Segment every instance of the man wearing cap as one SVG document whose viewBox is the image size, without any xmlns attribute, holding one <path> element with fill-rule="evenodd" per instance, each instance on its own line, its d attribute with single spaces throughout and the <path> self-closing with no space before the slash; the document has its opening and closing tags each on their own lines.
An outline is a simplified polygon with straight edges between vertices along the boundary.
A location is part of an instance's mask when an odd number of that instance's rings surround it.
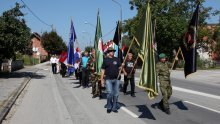
<svg viewBox="0 0 220 124">
<path fill-rule="evenodd" d="M 104 59 L 102 66 L 101 81 L 101 85 L 104 86 L 104 76 L 105 74 L 105 79 L 107 94 L 107 113 L 110 113 L 112 111 L 116 113 L 118 112 L 117 109 L 118 109 L 117 104 L 119 92 L 119 88 L 120 82 L 117 78 L 119 74 L 119 71 L 121 64 L 120 60 L 118 58 L 114 57 L 114 54 L 115 50 L 111 47 L 109 47 L 107 51 L 108 55 L 108 57 Z"/>
<path fill-rule="evenodd" d="M 164 113 L 170 114 L 170 110 L 168 101 L 170 97 L 172 94 L 172 90 L 170 78 L 170 72 L 169 70 L 172 66 L 172 64 L 166 60 L 166 55 L 163 53 L 162 52 L 159 56 L 160 62 L 157 63 L 156 66 L 157 75 L 159 76 L 160 88 L 162 95 L 163 98 L 162 99 L 159 103 L 160 108 L 164 111 L 166 112 Z"/>
</svg>

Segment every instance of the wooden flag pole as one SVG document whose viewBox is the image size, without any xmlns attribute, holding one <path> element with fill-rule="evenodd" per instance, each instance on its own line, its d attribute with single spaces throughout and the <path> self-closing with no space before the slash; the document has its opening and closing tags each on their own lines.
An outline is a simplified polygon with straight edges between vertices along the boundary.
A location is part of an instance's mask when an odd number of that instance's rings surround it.
<svg viewBox="0 0 220 124">
<path fill-rule="evenodd" d="M 179 46 L 181 53 L 182 59 L 185 61 L 183 54 L 183 53 L 180 47 Z"/>
<path fill-rule="evenodd" d="M 136 65 L 137 61 L 139 57 L 138 55 L 135 61 L 132 69 L 130 73 L 129 74 L 130 76 L 133 71 Z"/>
<path fill-rule="evenodd" d="M 176 60 L 177 57 L 178 59 L 178 55 L 181 49 L 180 50 L 180 46 L 178 50 L 178 51 L 173 61 L 171 69 L 172 71 Z"/>
<path fill-rule="evenodd" d="M 181 53 L 182 59 L 185 61 L 182 50 L 181 51 L 181 47 L 180 46 L 176 55 L 172 64 L 171 70 L 173 70 L 174 65 L 176 60 L 177 57 L 178 59 L 178 55 L 180 51 Z"/>
<path fill-rule="evenodd" d="M 136 38 L 133 38 L 127 52 L 122 64 L 121 69 L 120 67 L 119 73 L 117 79 L 119 78 L 122 70 L 125 62 L 127 58 L 127 54 L 128 54 L 135 39 Z"/>
</svg>

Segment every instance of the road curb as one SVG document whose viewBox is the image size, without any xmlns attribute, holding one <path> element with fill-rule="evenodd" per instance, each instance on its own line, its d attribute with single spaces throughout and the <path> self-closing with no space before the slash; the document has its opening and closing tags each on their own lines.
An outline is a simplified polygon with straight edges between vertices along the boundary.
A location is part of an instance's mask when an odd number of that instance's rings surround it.
<svg viewBox="0 0 220 124">
<path fill-rule="evenodd" d="M 5 118 L 9 112 L 16 101 L 17 99 L 25 88 L 31 79 L 31 76 L 27 77 L 26 77 L 22 83 L 17 89 L 12 92 L 12 96 L 11 94 L 10 97 L 5 101 L 3 105 L 3 109 L 1 110 L 0 111 L 0 123 L 2 123 L 2 122 Z M 38 70 L 37 70 L 33 73 L 35 74 Z"/>
</svg>

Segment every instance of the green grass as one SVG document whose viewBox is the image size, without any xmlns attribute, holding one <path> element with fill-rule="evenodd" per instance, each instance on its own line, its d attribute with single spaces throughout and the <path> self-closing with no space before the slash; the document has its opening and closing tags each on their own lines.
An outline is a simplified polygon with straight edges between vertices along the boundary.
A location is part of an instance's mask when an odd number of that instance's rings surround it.
<svg viewBox="0 0 220 124">
<path fill-rule="evenodd" d="M 24 60 L 24 64 L 25 66 L 28 65 L 34 65 L 39 64 L 39 59 L 38 58 L 34 58 L 30 56 L 24 56 L 23 59 Z"/>
</svg>

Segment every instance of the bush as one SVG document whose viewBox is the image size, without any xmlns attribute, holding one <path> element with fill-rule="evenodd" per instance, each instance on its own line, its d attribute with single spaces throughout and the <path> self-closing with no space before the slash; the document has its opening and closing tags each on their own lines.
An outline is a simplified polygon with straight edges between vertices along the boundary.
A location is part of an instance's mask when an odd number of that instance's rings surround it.
<svg viewBox="0 0 220 124">
<path fill-rule="evenodd" d="M 34 65 L 39 64 L 39 59 L 38 58 L 34 58 L 31 56 L 26 56 L 26 55 L 23 57 L 24 65 Z"/>
<path fill-rule="evenodd" d="M 23 60 L 23 55 L 22 54 L 18 52 L 17 54 L 16 52 L 16 60 Z"/>
</svg>

